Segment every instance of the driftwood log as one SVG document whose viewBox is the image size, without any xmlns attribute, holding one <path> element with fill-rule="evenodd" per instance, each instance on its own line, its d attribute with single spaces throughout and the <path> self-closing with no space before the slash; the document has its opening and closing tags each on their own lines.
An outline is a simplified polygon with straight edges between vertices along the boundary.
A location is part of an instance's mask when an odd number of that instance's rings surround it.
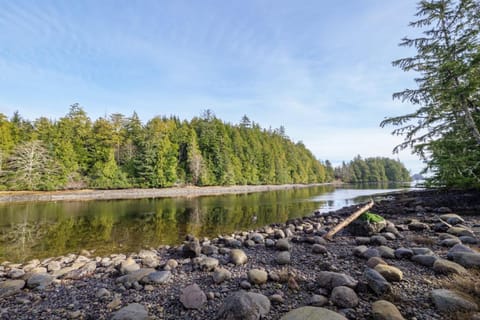
<svg viewBox="0 0 480 320">
<path fill-rule="evenodd" d="M 359 217 L 360 215 L 368 210 L 373 207 L 374 203 L 373 199 L 370 202 L 353 213 L 343 221 L 342 222 L 338 224 L 325 235 L 324 238 L 331 241 L 333 236 L 351 223 Z"/>
</svg>

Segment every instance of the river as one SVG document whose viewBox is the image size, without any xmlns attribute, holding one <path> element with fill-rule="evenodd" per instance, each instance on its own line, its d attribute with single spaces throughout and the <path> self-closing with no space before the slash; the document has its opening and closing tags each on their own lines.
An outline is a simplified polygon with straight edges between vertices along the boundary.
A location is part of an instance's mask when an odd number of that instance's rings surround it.
<svg viewBox="0 0 480 320">
<path fill-rule="evenodd" d="M 329 211 L 365 201 L 371 196 L 409 188 L 405 186 L 384 184 L 382 185 L 346 185 L 338 187 L 330 185 L 265 192 L 189 198 L 172 198 L 62 202 L 37 202 L 0 204 L 0 261 L 23 262 L 35 258 L 53 257 L 70 253 L 77 253 L 83 249 L 94 251 L 95 255 L 106 255 L 112 253 L 127 253 L 164 244 L 174 245 L 180 243 L 188 233 L 203 237 L 212 237 L 222 234 L 229 234 L 237 230 L 249 230 L 273 223 L 281 223 L 291 218 L 308 216 L 316 210 Z"/>
</svg>

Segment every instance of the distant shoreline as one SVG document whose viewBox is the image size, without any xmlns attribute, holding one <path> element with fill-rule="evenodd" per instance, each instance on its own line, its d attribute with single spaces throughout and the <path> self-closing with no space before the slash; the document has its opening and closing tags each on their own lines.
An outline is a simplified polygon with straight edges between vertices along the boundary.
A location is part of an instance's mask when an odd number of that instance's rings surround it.
<svg viewBox="0 0 480 320">
<path fill-rule="evenodd" d="M 330 183 L 302 184 L 266 185 L 221 186 L 197 187 L 193 186 L 153 189 L 139 189 L 101 190 L 86 189 L 82 190 L 48 191 L 0 191 L 0 203 L 40 202 L 57 201 L 79 201 L 102 200 L 115 200 L 132 199 L 155 198 L 188 197 L 193 197 L 214 195 L 233 194 L 273 191 L 327 185 L 341 185 L 340 181 Z"/>
</svg>

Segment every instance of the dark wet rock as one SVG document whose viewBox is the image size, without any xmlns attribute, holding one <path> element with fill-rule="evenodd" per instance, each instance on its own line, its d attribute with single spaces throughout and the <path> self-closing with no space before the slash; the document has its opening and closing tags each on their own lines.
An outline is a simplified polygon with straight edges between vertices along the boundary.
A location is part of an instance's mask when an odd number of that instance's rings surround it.
<svg viewBox="0 0 480 320">
<path fill-rule="evenodd" d="M 269 299 L 265 296 L 261 294 L 242 291 L 238 291 L 227 297 L 221 306 L 217 314 L 216 319 L 229 320 L 258 320 L 269 313 L 271 304 Z"/>
<path fill-rule="evenodd" d="M 382 295 L 386 293 L 388 293 L 392 291 L 392 287 L 388 281 L 377 271 L 373 269 L 369 268 L 367 268 L 364 273 L 364 277 L 367 282 L 368 286 L 378 295 Z"/>
<path fill-rule="evenodd" d="M 330 299 L 332 303 L 339 307 L 344 308 L 352 308 L 357 306 L 359 302 L 359 301 L 358 297 L 354 290 L 348 287 L 344 286 L 340 286 L 333 288 Z"/>
<path fill-rule="evenodd" d="M 180 297 L 180 301 L 185 308 L 190 309 L 199 309 L 203 307 L 203 306 L 207 301 L 206 295 L 205 294 L 197 284 L 193 284 L 184 288 Z"/>
<path fill-rule="evenodd" d="M 412 250 L 407 248 L 399 248 L 395 250 L 395 257 L 399 259 L 409 259 L 414 255 Z"/>
<path fill-rule="evenodd" d="M 434 264 L 438 257 L 431 255 L 416 255 L 411 258 L 411 260 L 414 262 L 427 267 L 433 267 Z"/>
<path fill-rule="evenodd" d="M 240 249 L 234 249 L 230 251 L 230 260 L 236 265 L 241 265 L 246 263 L 248 259 L 248 258 L 244 251 Z"/>
<path fill-rule="evenodd" d="M 431 292 L 432 299 L 436 307 L 439 311 L 444 312 L 450 313 L 458 311 L 477 311 L 479 306 L 475 303 L 473 298 L 467 294 L 449 290 L 445 289 L 436 289 Z"/>
<path fill-rule="evenodd" d="M 142 305 L 138 303 L 132 303 L 124 307 L 114 313 L 113 312 L 112 320 L 147 320 L 149 319 L 148 312 L 145 306 Z"/>
<path fill-rule="evenodd" d="M 301 307 L 288 312 L 288 313 L 281 317 L 280 320 L 347 320 L 347 318 L 340 314 L 325 308 L 320 307 L 304 306 L 306 307 Z"/>
<path fill-rule="evenodd" d="M 372 314 L 373 320 L 403 320 L 405 319 L 401 314 L 395 305 L 388 301 L 384 300 L 378 300 L 372 304 Z"/>
<path fill-rule="evenodd" d="M 6 280 L 0 282 L 0 298 L 4 298 L 18 293 L 22 291 L 21 290 L 25 285 L 25 281 L 23 280 Z"/>
<path fill-rule="evenodd" d="M 317 282 L 321 287 L 326 288 L 330 290 L 336 287 L 341 286 L 346 286 L 351 288 L 355 288 L 359 282 L 350 276 L 343 273 L 339 273 L 326 271 L 321 271 L 318 275 Z"/>
<path fill-rule="evenodd" d="M 265 270 L 257 269 L 250 269 L 247 274 L 249 281 L 254 284 L 263 284 L 267 282 L 268 276 L 267 272 Z"/>
<path fill-rule="evenodd" d="M 449 274 L 463 274 L 467 273 L 467 270 L 463 267 L 457 263 L 444 259 L 438 259 L 434 262 L 433 267 L 433 269 L 436 273 L 448 275 Z"/>
<path fill-rule="evenodd" d="M 387 281 L 394 282 L 398 282 L 402 280 L 403 278 L 403 272 L 399 269 L 393 266 L 388 265 L 384 264 L 377 264 L 374 269 L 382 275 Z"/>
</svg>

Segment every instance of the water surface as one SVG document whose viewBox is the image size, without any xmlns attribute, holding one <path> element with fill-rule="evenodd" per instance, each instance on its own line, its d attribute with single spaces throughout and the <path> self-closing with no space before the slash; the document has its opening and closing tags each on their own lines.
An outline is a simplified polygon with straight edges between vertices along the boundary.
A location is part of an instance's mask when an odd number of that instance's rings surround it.
<svg viewBox="0 0 480 320">
<path fill-rule="evenodd" d="M 328 185 L 257 193 L 189 198 L 172 198 L 70 202 L 35 202 L 15 204 L 0 204 L 0 261 L 22 262 L 34 258 L 40 258 L 63 255 L 69 253 L 78 253 L 81 249 L 94 250 L 96 255 L 103 255 L 122 252 L 126 253 L 163 244 L 179 244 L 187 234 L 212 237 L 222 234 L 228 234 L 238 230 L 249 230 L 272 223 L 281 223 L 291 218 L 307 216 L 316 210 L 329 211 L 364 201 L 371 195 L 397 190 L 399 185 L 372 185 L 335 187 Z"/>
</svg>

